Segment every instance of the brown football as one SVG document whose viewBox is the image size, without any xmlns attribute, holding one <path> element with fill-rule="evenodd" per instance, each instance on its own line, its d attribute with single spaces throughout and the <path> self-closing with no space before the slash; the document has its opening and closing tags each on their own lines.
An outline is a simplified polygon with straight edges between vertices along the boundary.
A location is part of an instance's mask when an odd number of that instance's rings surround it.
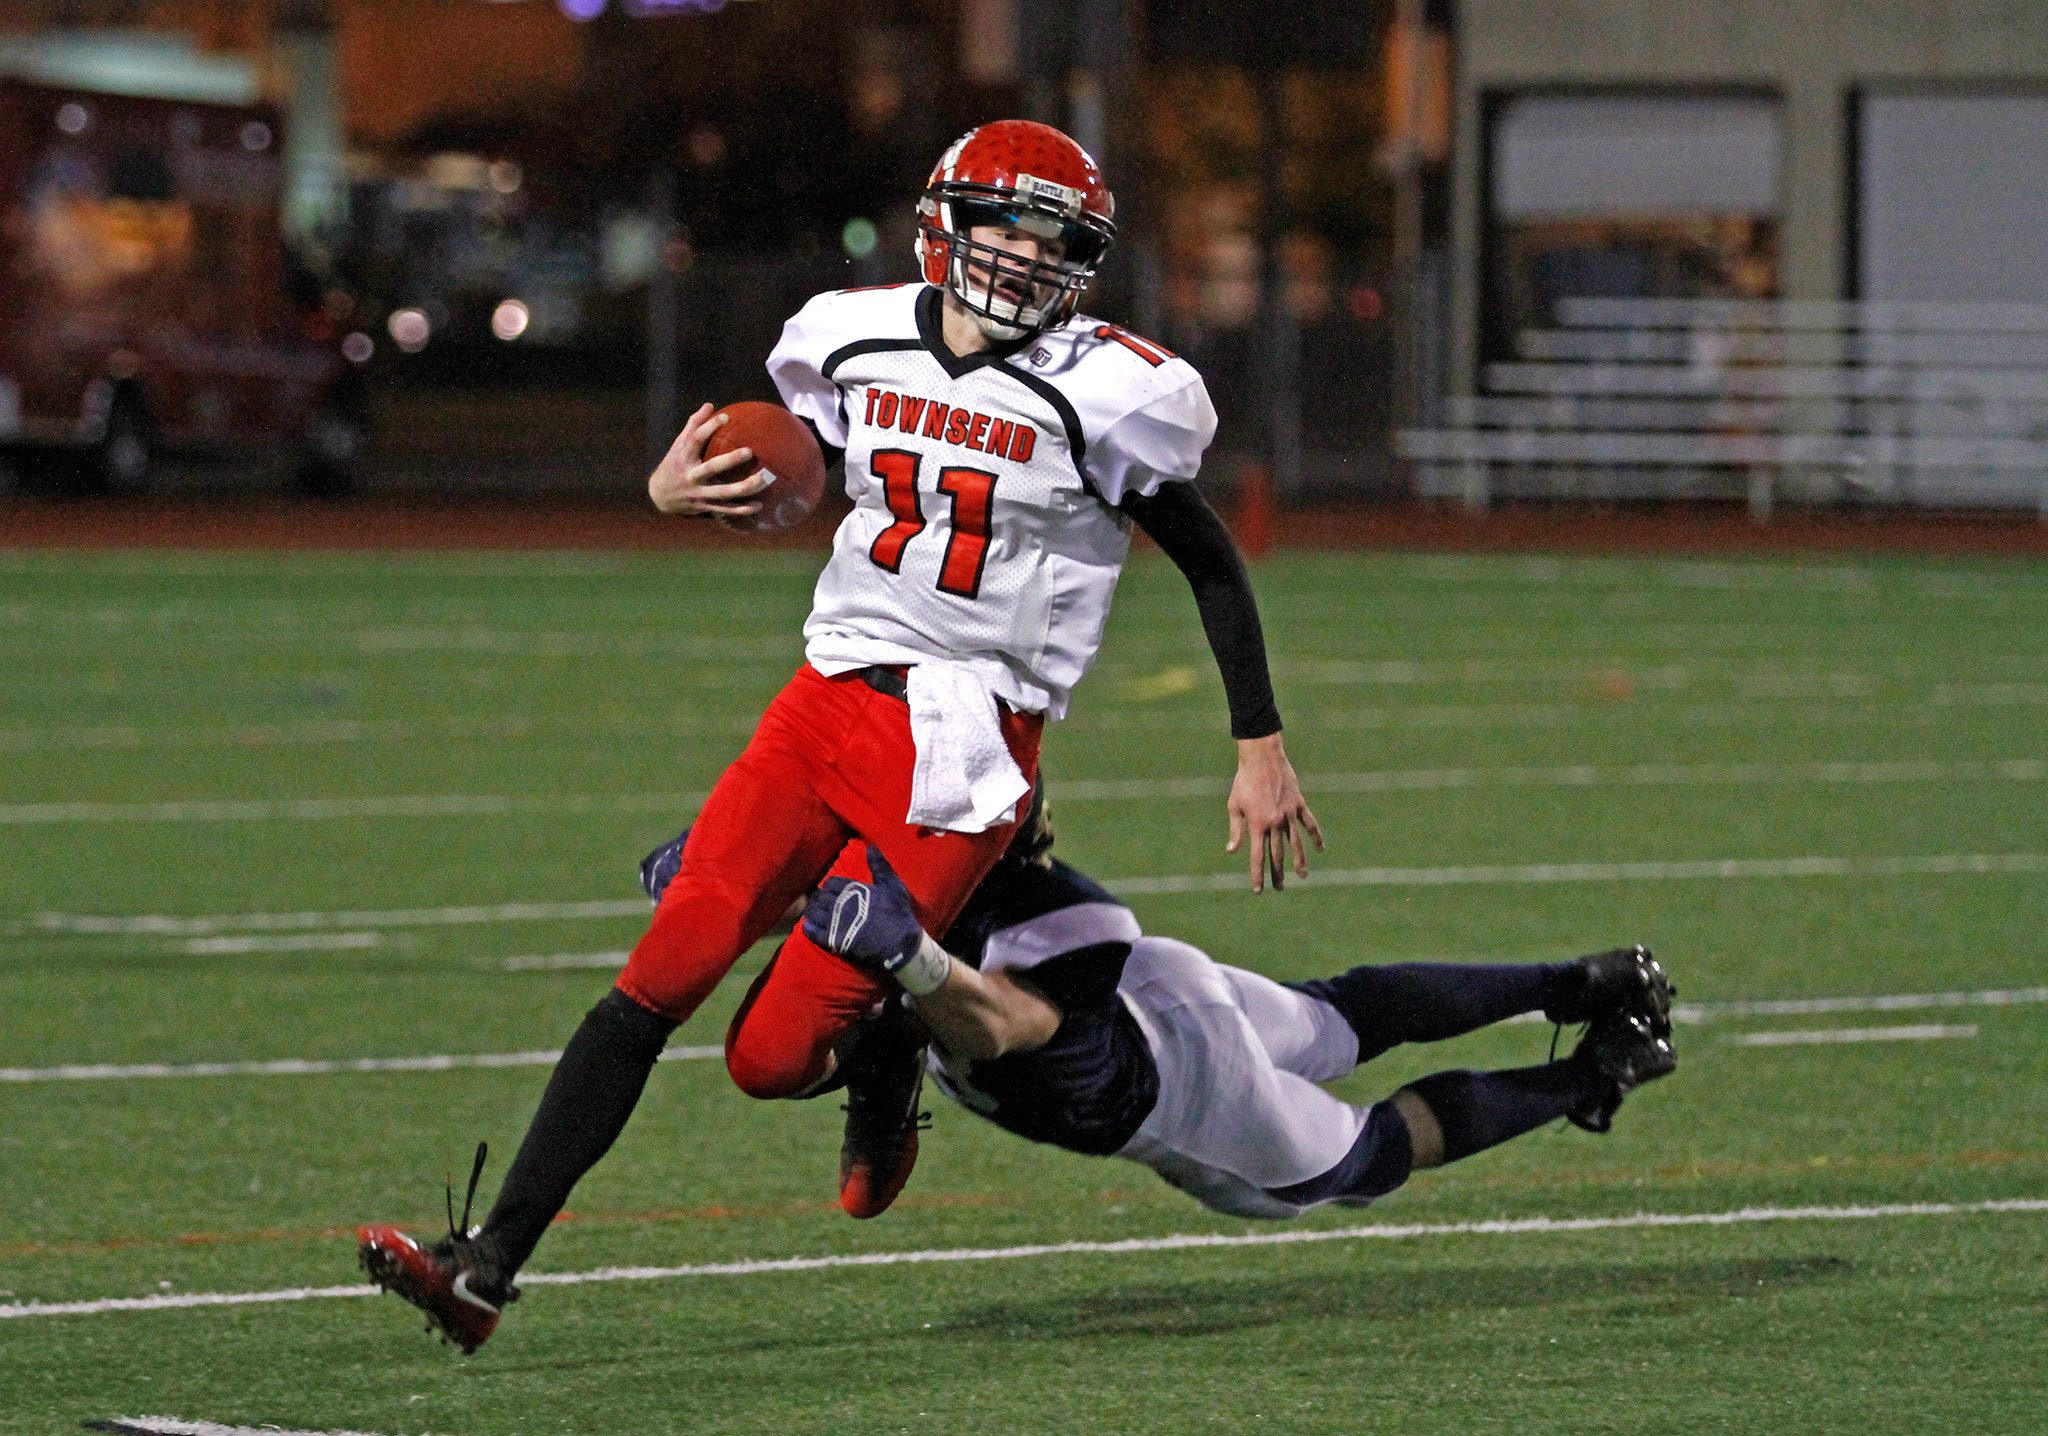
<svg viewBox="0 0 2048 1436">
<path fill-rule="evenodd" d="M 724 406 L 719 412 L 728 416 L 728 422 L 715 432 L 705 448 L 706 459 L 743 446 L 753 451 L 755 461 L 721 477 L 724 482 L 736 481 L 764 468 L 775 476 L 772 485 L 757 496 L 760 512 L 727 520 L 729 526 L 742 532 L 771 533 L 791 529 L 809 514 L 822 496 L 825 478 L 824 457 L 816 439 L 806 424 L 780 405 L 757 401 L 741 401 Z"/>
</svg>

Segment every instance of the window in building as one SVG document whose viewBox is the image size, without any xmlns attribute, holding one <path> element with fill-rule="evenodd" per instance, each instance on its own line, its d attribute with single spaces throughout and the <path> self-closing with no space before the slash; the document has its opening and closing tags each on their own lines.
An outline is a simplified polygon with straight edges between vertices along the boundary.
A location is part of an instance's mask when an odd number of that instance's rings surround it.
<svg viewBox="0 0 2048 1436">
<path fill-rule="evenodd" d="M 1483 281 L 1486 356 L 1509 357 L 1518 331 L 1554 322 L 1558 300 L 1576 297 L 1776 297 L 1778 284 L 1780 118 L 1777 99 L 1758 94 L 1542 94 L 1502 96 L 1490 109 L 1488 135 L 1487 229 Z"/>
<path fill-rule="evenodd" d="M 2048 218 L 2048 93 L 1950 91 L 1939 93 L 1884 93 L 1859 96 L 1855 129 L 1856 271 L 1859 298 L 1895 301 L 2048 303 L 2048 248 L 2038 242 Z"/>
</svg>

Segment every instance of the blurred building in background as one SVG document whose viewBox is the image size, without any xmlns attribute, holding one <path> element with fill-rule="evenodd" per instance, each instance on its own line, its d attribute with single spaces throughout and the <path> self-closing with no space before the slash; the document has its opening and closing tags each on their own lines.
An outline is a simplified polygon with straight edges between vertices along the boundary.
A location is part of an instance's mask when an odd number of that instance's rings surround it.
<svg viewBox="0 0 2048 1436">
<path fill-rule="evenodd" d="M 1654 0 L 1461 0 L 1457 30 L 1454 175 L 1442 388 L 1399 443 L 1420 491 L 1483 505 L 1491 496 L 1740 499 L 1761 519 L 1780 503 L 2048 508 L 2048 251 L 2033 239 L 2048 226 L 2048 6 L 2004 0 L 1813 0 L 1676 7 Z"/>
<path fill-rule="evenodd" d="M 2014 242 L 2048 217 L 2048 6 L 2021 0 L 1805 0 L 1672 9 L 1658 0 L 440 0 L 0 0 L 0 72 L 84 90 L 278 107 L 283 133 L 283 226 L 298 270 L 346 298 L 370 343 L 384 460 L 448 482 L 610 483 L 639 467 L 688 401 L 766 396 L 761 362 L 783 317 L 817 289 L 911 276 L 912 198 L 944 143 L 977 121 L 1014 113 L 1062 125 L 1100 154 L 1116 191 L 1122 238 L 1089 304 L 1186 353 L 1211 375 L 1223 422 L 1214 472 L 1225 485 L 1255 460 L 1284 497 L 1407 493 L 1393 435 L 1404 422 L 1440 420 L 1568 300 L 1590 298 L 2048 299 L 2048 249 Z"/>
<path fill-rule="evenodd" d="M 2021 238 L 2048 228 L 2048 6 L 2026 0 L 1809 0 L 1674 7 L 1659 0 L 1462 0 L 1457 77 L 1453 385 L 1469 388 L 1478 358 L 1501 355 L 1516 329 L 1552 319 L 1555 299 L 1569 295 L 2048 303 L 2048 249 Z"/>
</svg>

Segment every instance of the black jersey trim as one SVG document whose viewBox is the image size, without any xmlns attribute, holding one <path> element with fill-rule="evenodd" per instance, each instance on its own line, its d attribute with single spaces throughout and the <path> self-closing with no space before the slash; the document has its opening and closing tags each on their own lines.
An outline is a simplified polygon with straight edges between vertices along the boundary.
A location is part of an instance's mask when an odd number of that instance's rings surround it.
<svg viewBox="0 0 2048 1436">
<path fill-rule="evenodd" d="M 821 367 L 821 374 L 828 382 L 834 380 L 835 372 L 845 361 L 866 353 L 915 350 L 923 347 L 918 339 L 866 339 L 850 343 L 832 352 L 826 359 Z"/>
<path fill-rule="evenodd" d="M 1053 385 L 1041 376 L 1033 375 L 1006 362 L 997 362 L 995 368 L 1017 380 L 1050 405 L 1058 415 L 1065 431 L 1075 467 L 1085 488 L 1099 499 L 1100 495 L 1085 471 L 1086 441 L 1079 417 L 1069 400 Z"/>
</svg>

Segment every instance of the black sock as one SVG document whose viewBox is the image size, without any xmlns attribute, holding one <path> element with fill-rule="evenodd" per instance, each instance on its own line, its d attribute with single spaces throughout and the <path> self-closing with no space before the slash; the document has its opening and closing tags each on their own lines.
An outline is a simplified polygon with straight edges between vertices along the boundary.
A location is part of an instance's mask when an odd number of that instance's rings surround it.
<svg viewBox="0 0 2048 1436">
<path fill-rule="evenodd" d="M 509 1278 L 524 1264 L 578 1180 L 603 1157 L 623 1129 L 639 1099 L 652 1067 L 677 1024 L 614 989 L 589 1011 L 563 1051 L 484 1226 L 484 1239 Z"/>
<path fill-rule="evenodd" d="M 1335 1007 L 1358 1035 L 1361 1064 L 1401 1043 L 1435 1041 L 1453 1037 L 1547 1005 L 1571 963 L 1516 965 L 1488 964 L 1403 964 L 1358 967 L 1331 979 L 1289 984 Z"/>
<path fill-rule="evenodd" d="M 1409 1085 L 1408 1089 L 1426 1104 L 1442 1129 L 1445 1162 L 1458 1160 L 1555 1121 L 1598 1092 L 1602 1079 L 1591 1067 L 1569 1058 L 1540 1066 L 1491 1072 L 1450 1071 L 1433 1074 Z"/>
</svg>

